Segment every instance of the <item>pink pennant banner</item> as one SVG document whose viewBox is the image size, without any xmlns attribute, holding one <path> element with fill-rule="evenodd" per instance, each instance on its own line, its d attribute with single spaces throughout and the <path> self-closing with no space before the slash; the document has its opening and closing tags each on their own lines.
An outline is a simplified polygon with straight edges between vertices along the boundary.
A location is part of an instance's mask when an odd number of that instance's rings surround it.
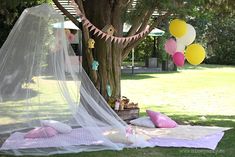
<svg viewBox="0 0 235 157">
<path fill-rule="evenodd" d="M 148 24 L 146 27 L 143 31 L 135 35 L 127 37 L 117 37 L 106 34 L 106 33 L 99 29 L 90 22 L 81 11 L 77 5 L 74 0 L 70 0 L 71 4 L 73 5 L 76 10 L 77 15 L 79 15 L 80 16 L 82 21 L 83 21 L 83 25 L 88 28 L 91 33 L 94 30 L 93 34 L 102 39 L 104 38 L 106 42 L 110 37 L 111 42 L 117 42 L 118 44 L 127 42 L 128 43 L 134 40 L 136 40 L 142 37 L 148 33 L 149 31 L 150 26 Z"/>
</svg>

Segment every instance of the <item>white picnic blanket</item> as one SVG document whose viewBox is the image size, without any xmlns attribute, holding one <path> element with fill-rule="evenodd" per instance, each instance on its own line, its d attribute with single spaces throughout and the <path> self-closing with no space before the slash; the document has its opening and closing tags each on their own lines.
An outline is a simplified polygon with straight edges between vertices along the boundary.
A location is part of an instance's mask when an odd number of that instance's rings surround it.
<svg viewBox="0 0 235 157">
<path fill-rule="evenodd" d="M 177 139 L 192 140 L 199 139 L 203 137 L 211 135 L 231 129 L 232 128 L 224 127 L 205 126 L 198 126 L 184 125 L 180 125 L 174 128 L 150 128 L 134 126 L 133 127 L 137 134 L 144 134 L 145 136 L 149 136 L 152 138 L 172 138 Z"/>
<path fill-rule="evenodd" d="M 223 136 L 223 132 L 232 128 L 215 127 L 195 126 L 185 125 L 181 125 L 175 128 L 151 128 L 137 127 L 133 126 L 136 133 L 140 135 L 142 134 L 150 137 L 146 146 L 136 146 L 139 147 L 143 147 L 166 146 L 182 147 L 207 148 L 214 149 Z M 17 132 L 13 133 L 4 143 L 0 149 L 0 151 L 3 150 L 21 149 L 38 148 L 61 147 L 75 146 L 86 145 L 103 145 L 101 139 L 96 139 L 91 136 L 89 132 L 84 128 L 76 128 L 71 132 L 67 134 L 59 134 L 53 137 L 49 138 L 40 138 L 32 139 L 24 138 L 25 133 Z M 207 143 L 211 141 L 211 143 L 208 147 Z M 126 147 L 134 147 L 134 145 L 130 146 L 130 145 Z M 188 140 L 189 144 L 185 144 Z"/>
</svg>

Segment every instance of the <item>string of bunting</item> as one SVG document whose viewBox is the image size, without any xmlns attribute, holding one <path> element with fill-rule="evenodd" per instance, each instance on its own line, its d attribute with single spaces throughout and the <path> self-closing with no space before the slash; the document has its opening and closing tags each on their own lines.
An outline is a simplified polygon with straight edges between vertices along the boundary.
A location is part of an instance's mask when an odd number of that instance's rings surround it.
<svg viewBox="0 0 235 157">
<path fill-rule="evenodd" d="M 92 24 L 85 16 L 80 10 L 78 6 L 74 1 L 75 0 L 71 0 L 70 2 L 74 7 L 78 16 L 80 17 L 84 26 L 91 32 L 93 32 L 93 35 L 97 35 L 95 36 L 102 38 L 100 39 L 105 39 L 105 41 L 109 40 L 110 38 L 111 42 L 119 43 L 123 43 L 127 42 L 128 43 L 134 40 L 136 40 L 140 38 L 146 34 L 149 33 L 149 25 L 147 25 L 145 29 L 139 33 L 131 36 L 125 37 L 118 37 L 108 34 L 105 32 L 104 32 Z"/>
</svg>

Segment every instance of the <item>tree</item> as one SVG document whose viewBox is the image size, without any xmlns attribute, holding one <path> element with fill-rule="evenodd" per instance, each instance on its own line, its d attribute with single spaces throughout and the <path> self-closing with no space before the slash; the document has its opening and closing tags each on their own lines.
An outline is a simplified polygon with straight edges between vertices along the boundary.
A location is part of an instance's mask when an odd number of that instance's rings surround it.
<svg viewBox="0 0 235 157">
<path fill-rule="evenodd" d="M 183 15 L 198 11 L 196 6 L 202 6 L 206 3 L 210 3 L 210 0 L 198 0 L 196 1 L 184 0 L 118 0 L 75 0 L 76 4 L 81 11 L 97 28 L 101 29 L 110 23 L 116 30 L 114 36 L 123 36 L 122 28 L 124 22 L 129 22 L 132 26 L 126 36 L 130 36 L 138 33 L 144 30 L 147 25 L 151 25 L 149 31 L 172 18 L 176 17 L 186 19 Z M 121 94 L 120 84 L 121 70 L 121 63 L 128 55 L 132 48 L 136 46 L 144 39 L 146 35 L 136 40 L 129 43 L 119 44 L 109 42 L 111 41 L 106 42 L 97 37 L 91 35 L 86 27 L 83 27 L 84 45 L 85 62 L 84 66 L 89 76 L 106 100 L 109 98 L 106 89 L 107 85 L 110 85 L 112 90 L 112 98 L 119 98 Z M 53 0 L 57 7 L 72 21 L 79 27 L 79 24 L 75 17 L 74 17 L 66 10 L 63 7 L 57 0 Z M 87 46 L 87 42 L 89 38 L 94 38 L 96 43 L 93 53 Z M 98 60 L 100 65 L 98 71 L 92 70 L 91 65 L 94 60 Z M 158 15 L 152 18 L 153 11 L 157 11 Z M 136 6 L 132 6 L 133 2 L 135 2 Z"/>
<path fill-rule="evenodd" d="M 215 1 L 211 2 L 211 5 L 206 5 L 200 9 L 201 11 L 194 14 L 195 18 L 189 21 L 193 24 L 197 30 L 197 41 L 203 43 L 206 48 L 207 54 L 207 58 L 205 61 L 206 63 L 219 64 L 226 64 L 235 65 L 235 39 L 234 35 L 235 31 L 235 5 L 232 1 L 226 0 Z"/>
<path fill-rule="evenodd" d="M 25 56 L 23 55 L 27 52 L 25 52 L 20 49 L 16 50 L 22 53 L 16 53 L 17 59 L 18 57 L 17 61 L 13 64 L 12 64 L 10 59 L 4 60 L 4 59 L 6 55 L 3 50 L 0 54 L 0 59 L 4 61 L 5 63 L 0 65 L 2 65 L 2 66 L 6 65 L 1 71 L 0 79 L 3 83 L 4 82 L 0 88 L 0 94 L 5 95 L 11 95 L 15 90 L 16 89 L 22 89 L 22 84 L 27 80 L 22 80 L 22 78 L 27 78 L 24 76 L 28 74 L 29 73 L 25 70 L 28 65 L 24 61 Z M 24 0 L 20 1 L 16 0 L 12 0 L 8 1 L 1 1 L 0 4 L 0 29 L 1 27 L 0 36 L 0 45 L 2 46 L 14 24 L 19 17 L 22 12 L 25 8 L 34 6 L 40 4 L 44 2 L 48 2 L 48 0 Z M 16 68 L 18 70 L 20 71 L 14 73 L 14 77 L 13 78 L 12 74 Z M 18 32 L 22 35 L 27 35 L 25 34 L 21 34 L 24 32 Z M 11 81 L 9 81 L 9 76 L 11 76 L 11 77 Z M 16 37 L 21 39 L 21 36 Z M 5 45 L 6 48 L 9 45 Z M 20 43 L 15 43 L 16 45 Z M 11 65 L 12 66 L 7 66 L 7 65 Z"/>
<path fill-rule="evenodd" d="M 149 23 L 150 26 L 150 31 L 156 27 L 160 26 L 171 18 L 177 17 L 185 19 L 194 17 L 196 13 L 200 11 L 204 6 L 208 7 L 211 5 L 218 5 L 210 0 L 196 0 L 194 1 L 188 0 L 121 0 L 75 0 L 76 3 L 81 11 L 96 27 L 100 29 L 104 28 L 107 24 L 111 24 L 116 29 L 114 36 L 123 37 L 123 22 L 129 22 L 132 26 L 126 36 L 130 36 L 138 33 L 144 30 Z M 89 31 L 86 27 L 82 27 L 84 40 L 83 39 L 84 51 L 84 66 L 88 74 L 95 85 L 107 101 L 108 97 L 106 87 L 110 84 L 112 91 L 112 98 L 119 98 L 121 94 L 120 84 L 121 70 L 121 63 L 128 55 L 132 48 L 136 46 L 144 39 L 146 35 L 130 43 L 118 44 L 108 41 L 107 42 L 89 33 Z M 79 27 L 79 22 L 60 4 L 58 0 L 53 0 L 57 7 L 72 21 Z M 87 47 L 88 38 L 94 38 L 96 43 L 94 51 Z M 95 60 L 99 61 L 99 70 L 97 71 L 92 70 L 91 63 Z M 157 10 L 157 15 L 153 17 L 152 14 Z M 228 0 L 220 0 L 221 3 Z M 131 5 L 135 2 L 135 6 Z"/>
<path fill-rule="evenodd" d="M 131 42 L 127 44 L 123 44 L 111 43 L 110 41 L 106 42 L 105 41 L 90 34 L 86 27 L 83 27 L 84 44 L 85 60 L 84 66 L 88 74 L 93 82 L 100 91 L 106 100 L 108 100 L 107 90 L 106 89 L 107 85 L 110 85 L 112 90 L 112 98 L 119 98 L 121 94 L 120 91 L 121 63 L 128 55 L 131 49 L 137 45 L 145 36 L 135 41 Z M 111 24 L 115 29 L 115 36 L 122 37 L 123 35 L 123 23 L 129 19 L 129 22 L 133 24 L 127 35 L 128 37 L 144 30 L 150 20 L 152 15 L 158 4 L 150 0 L 146 1 L 140 1 L 136 4 L 136 8 L 140 8 L 141 10 L 138 9 L 139 13 L 137 15 L 135 10 L 131 11 L 128 15 L 127 10 L 130 8 L 133 1 L 123 0 L 90 0 L 82 1 L 78 0 L 76 2 L 81 10 L 86 16 L 97 28 L 101 29 L 107 25 L 107 24 Z M 150 31 L 154 28 L 171 13 L 161 13 L 160 6 L 159 7 L 159 12 L 160 14 L 157 20 L 152 20 L 151 22 Z M 78 22 L 73 16 L 69 14 L 57 0 L 53 0 L 59 9 L 71 20 L 77 25 L 79 26 Z M 94 38 L 96 43 L 93 52 L 87 47 L 87 42 L 89 38 Z M 91 66 L 93 59 L 98 60 L 99 64 L 99 70 L 97 71 L 92 70 Z M 142 9 L 142 4 L 146 5 Z"/>
<path fill-rule="evenodd" d="M 48 3 L 52 1 L 50 0 L 12 0 L 7 0 L 9 1 L 4 0 L 0 0 L 0 29 L 1 27 L 0 36 L 0 48 L 6 39 L 8 35 L 8 34 L 14 25 L 14 24 L 21 14 L 24 9 L 30 7 L 43 3 Z"/>
</svg>

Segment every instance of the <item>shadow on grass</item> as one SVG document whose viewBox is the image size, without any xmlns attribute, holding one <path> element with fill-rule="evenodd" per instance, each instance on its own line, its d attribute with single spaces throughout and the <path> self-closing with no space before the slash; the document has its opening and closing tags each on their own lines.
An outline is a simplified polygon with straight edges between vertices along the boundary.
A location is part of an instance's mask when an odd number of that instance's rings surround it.
<svg viewBox="0 0 235 157">
<path fill-rule="evenodd" d="M 139 80 L 143 79 L 156 78 L 154 77 L 149 74 L 122 74 L 121 76 L 121 80 Z"/>
<path fill-rule="evenodd" d="M 116 157 L 122 157 L 126 156 L 131 157 L 182 157 L 233 157 L 234 155 L 233 156 L 235 149 L 235 130 L 231 128 L 231 130 L 226 131 L 224 136 L 217 146 L 216 150 L 203 149 L 185 148 L 180 147 L 178 148 L 169 148 L 159 147 L 149 148 L 139 149 L 141 148 L 135 149 L 125 149 L 121 151 L 108 151 L 106 150 L 104 151 L 86 152 L 71 154 L 51 155 L 54 157 L 78 157 L 76 156 L 83 157 L 111 157 L 109 156 Z M 201 121 L 197 119 L 202 115 L 196 115 L 192 116 L 188 115 L 174 115 L 170 117 L 174 118 L 172 119 L 176 119 L 179 121 L 190 121 L 195 120 L 194 125 L 217 126 L 235 127 L 235 123 L 233 120 L 235 116 L 225 116 L 219 115 L 207 116 L 205 117 L 209 120 L 205 121 Z M 5 155 L 5 157 L 11 157 L 6 155 Z"/>
<path fill-rule="evenodd" d="M 160 112 L 167 115 L 173 119 L 179 124 L 186 125 L 202 125 L 213 126 L 230 127 L 234 127 L 235 129 L 235 115 L 200 115 L 178 114 L 180 113 L 176 114 L 167 112 L 165 113 L 161 111 L 161 108 L 159 112 Z M 140 112 L 140 116 L 146 116 L 146 114 L 145 110 Z M 155 111 L 157 111 L 156 109 Z"/>
<path fill-rule="evenodd" d="M 46 101 L 48 102 L 40 103 L 38 102 L 28 105 L 24 103 L 13 104 L 5 103 L 0 103 L 0 112 L 1 110 L 0 119 L 0 133 L 5 132 L 7 132 L 16 129 L 26 128 L 39 123 L 39 120 L 47 119 L 51 119 L 61 121 L 69 120 L 72 116 L 68 106 L 67 104 L 58 104 L 58 102 L 52 101 Z"/>
<path fill-rule="evenodd" d="M 140 80 L 145 79 L 156 78 L 158 77 L 154 74 L 162 75 L 167 74 L 180 73 L 180 71 L 162 71 L 164 72 L 149 73 L 132 74 L 122 74 L 121 76 L 121 80 Z M 153 76 L 154 75 L 156 76 Z"/>
<path fill-rule="evenodd" d="M 53 156 L 56 157 L 73 157 L 77 156 L 84 157 L 94 157 L 92 156 L 101 157 L 110 157 L 108 156 L 119 157 L 127 156 L 130 157 L 157 157 L 155 156 L 162 157 L 233 157 L 234 155 L 233 156 L 235 149 L 235 129 L 230 129 L 232 130 L 225 131 L 225 135 L 219 143 L 216 149 L 217 150 L 186 148 L 181 148 L 183 147 L 177 148 L 169 148 L 159 147 L 149 148 L 139 149 L 141 148 L 135 149 L 125 149 L 121 151 L 106 151 L 92 152 L 86 153 L 88 152 L 84 152 L 77 154 L 55 155 Z M 198 121 L 198 117 L 202 116 L 200 115 L 191 116 L 189 115 L 174 115 L 176 116 L 171 116 L 172 118 L 177 120 L 178 121 L 196 121 L 192 124 L 195 125 L 214 126 L 235 127 L 235 123 L 233 120 L 235 116 L 225 116 L 219 115 L 207 116 L 205 117 L 209 120 L 205 121 Z"/>
<path fill-rule="evenodd" d="M 213 69 L 228 68 L 235 68 L 235 66 L 225 65 L 208 64 L 203 64 L 196 66 L 189 64 L 184 64 L 186 65 L 182 68 L 178 68 L 184 70 L 200 70 Z"/>
<path fill-rule="evenodd" d="M 40 93 L 36 91 L 31 89 L 22 89 L 15 94 L 7 95 L 3 95 L 1 100 L 0 103 L 2 102 L 13 101 L 18 101 L 27 99 L 35 97 Z"/>
</svg>

